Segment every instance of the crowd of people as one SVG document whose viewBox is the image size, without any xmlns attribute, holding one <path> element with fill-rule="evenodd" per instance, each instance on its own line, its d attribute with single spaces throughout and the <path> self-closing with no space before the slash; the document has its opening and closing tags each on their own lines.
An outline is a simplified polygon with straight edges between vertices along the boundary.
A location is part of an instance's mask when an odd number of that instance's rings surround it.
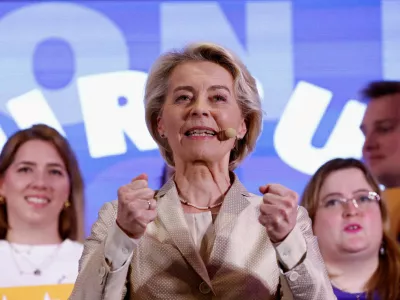
<svg viewBox="0 0 400 300">
<path fill-rule="evenodd" d="M 145 113 L 147 126 L 165 161 L 159 190 L 150 189 L 147 174 L 141 174 L 118 190 L 118 199 L 104 204 L 88 238 L 83 234 L 84 186 L 77 159 L 67 140 L 54 129 L 45 125 L 37 125 L 17 132 L 8 139 L 0 154 L 0 263 L 7 272 L 0 272 L 0 287 L 70 283 L 75 285 L 70 299 L 287 299 L 302 300 L 357 299 L 400 300 L 400 253 L 398 243 L 400 239 L 400 81 L 376 81 L 369 84 L 360 93 L 367 106 L 360 128 L 365 137 L 362 161 L 354 158 L 337 158 L 324 163 L 310 179 L 300 198 L 293 190 L 278 184 L 267 184 L 260 187 L 260 196 L 250 193 L 235 174 L 235 169 L 254 149 L 262 127 L 262 110 L 256 82 L 240 59 L 228 50 L 216 44 L 200 43 L 161 55 L 150 70 L 145 91 Z"/>
</svg>

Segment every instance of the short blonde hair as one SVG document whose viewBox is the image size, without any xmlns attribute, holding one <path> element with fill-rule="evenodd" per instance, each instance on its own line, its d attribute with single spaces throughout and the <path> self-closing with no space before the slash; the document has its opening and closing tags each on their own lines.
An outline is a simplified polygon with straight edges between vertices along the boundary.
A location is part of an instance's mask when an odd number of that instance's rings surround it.
<svg viewBox="0 0 400 300">
<path fill-rule="evenodd" d="M 209 43 L 195 43 L 187 46 L 180 50 L 174 50 L 161 55 L 151 68 L 146 85 L 145 92 L 145 114 L 147 127 L 151 135 L 158 145 L 161 153 L 169 166 L 174 166 L 173 153 L 166 139 L 160 136 L 157 129 L 157 119 L 161 114 L 165 102 L 168 89 L 168 82 L 171 74 L 175 67 L 181 64 L 189 62 L 200 62 L 205 61 L 217 64 L 225 69 L 232 75 L 234 82 L 234 92 L 247 127 L 247 133 L 243 138 L 237 141 L 237 145 L 231 151 L 229 168 L 232 170 L 250 153 L 254 150 L 258 138 L 262 129 L 262 113 L 261 102 L 257 87 L 256 82 L 240 59 L 226 49 L 218 45 Z"/>
</svg>

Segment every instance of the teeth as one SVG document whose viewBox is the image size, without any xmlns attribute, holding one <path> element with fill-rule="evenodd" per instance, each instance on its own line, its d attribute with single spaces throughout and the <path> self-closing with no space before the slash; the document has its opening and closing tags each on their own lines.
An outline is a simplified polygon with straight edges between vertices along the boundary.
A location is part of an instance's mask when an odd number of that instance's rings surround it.
<svg viewBox="0 0 400 300">
<path fill-rule="evenodd" d="M 187 136 L 214 136 L 215 134 L 215 132 L 208 130 L 193 130 L 188 132 L 187 131 Z"/>
<path fill-rule="evenodd" d="M 28 197 L 27 200 L 29 202 L 39 204 L 44 204 L 50 202 L 47 199 L 34 197 Z"/>
<path fill-rule="evenodd" d="M 355 230 L 359 228 L 359 226 L 355 225 L 347 227 L 351 230 Z"/>
</svg>

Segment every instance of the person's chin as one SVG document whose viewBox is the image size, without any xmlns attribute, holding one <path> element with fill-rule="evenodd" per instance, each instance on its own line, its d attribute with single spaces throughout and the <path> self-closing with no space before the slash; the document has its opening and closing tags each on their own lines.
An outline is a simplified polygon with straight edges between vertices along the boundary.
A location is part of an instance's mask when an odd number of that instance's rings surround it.
<svg viewBox="0 0 400 300">
<path fill-rule="evenodd" d="M 43 218 L 50 217 L 56 214 L 54 207 L 47 206 L 38 208 L 30 206 L 28 210 L 25 212 L 27 212 L 27 216 L 34 219 L 38 219 Z"/>
<path fill-rule="evenodd" d="M 35 214 L 37 215 L 31 215 L 26 217 L 25 220 L 26 223 L 33 227 L 42 225 L 46 223 L 49 218 L 48 219 L 45 215 L 41 215 Z"/>
<path fill-rule="evenodd" d="M 359 253 L 364 251 L 368 248 L 367 241 L 360 239 L 358 240 L 354 240 L 350 241 L 350 240 L 346 242 L 343 246 L 343 248 L 346 252 L 351 253 Z"/>
<path fill-rule="evenodd" d="M 186 156 L 192 161 L 197 161 L 195 160 L 204 161 L 216 161 L 221 157 L 224 155 L 219 155 L 218 151 L 210 147 L 204 146 L 206 147 L 197 147 L 194 149 L 190 149 L 186 152 Z"/>
<path fill-rule="evenodd" d="M 387 168 L 387 164 L 385 159 L 381 158 L 377 158 L 373 159 L 369 159 L 367 162 L 367 163 L 368 166 L 375 175 L 376 176 L 380 173 L 381 173 Z"/>
</svg>

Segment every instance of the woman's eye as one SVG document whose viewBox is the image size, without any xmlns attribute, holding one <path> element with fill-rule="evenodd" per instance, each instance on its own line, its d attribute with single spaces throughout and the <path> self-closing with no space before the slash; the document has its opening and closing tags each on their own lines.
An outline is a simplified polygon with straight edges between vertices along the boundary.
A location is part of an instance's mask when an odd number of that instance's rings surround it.
<svg viewBox="0 0 400 300">
<path fill-rule="evenodd" d="M 55 169 L 53 170 L 51 170 L 50 173 L 54 175 L 59 175 L 60 176 L 64 174 L 59 170 Z"/>
<path fill-rule="evenodd" d="M 326 207 L 338 205 L 340 202 L 341 201 L 334 199 L 330 199 L 332 200 L 328 200 L 325 204 Z"/>
<path fill-rule="evenodd" d="M 363 196 L 358 196 L 357 199 L 359 202 L 369 202 L 373 200 L 371 198 L 366 195 L 361 195 Z"/>
<path fill-rule="evenodd" d="M 191 98 L 187 95 L 182 95 L 178 97 L 177 97 L 176 101 L 179 101 L 177 102 L 182 101 L 189 101 L 190 99 Z"/>
<path fill-rule="evenodd" d="M 221 101 L 225 102 L 227 99 L 225 96 L 221 95 L 216 95 L 212 97 L 214 98 L 213 99 L 218 102 Z"/>
<path fill-rule="evenodd" d="M 25 173 L 29 172 L 31 169 L 28 167 L 22 167 L 18 169 L 18 172 Z"/>
</svg>

